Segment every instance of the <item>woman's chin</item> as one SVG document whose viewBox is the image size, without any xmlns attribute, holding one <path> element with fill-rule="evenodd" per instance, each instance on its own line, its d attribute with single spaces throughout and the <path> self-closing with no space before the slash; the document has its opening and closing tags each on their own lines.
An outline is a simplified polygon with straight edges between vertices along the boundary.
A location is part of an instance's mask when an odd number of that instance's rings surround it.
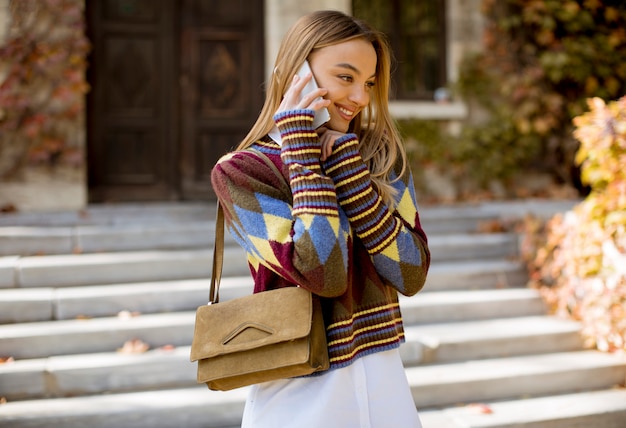
<svg viewBox="0 0 626 428">
<path fill-rule="evenodd" d="M 327 122 L 324 126 L 332 130 L 343 133 L 347 133 L 349 128 L 349 123 L 345 123 L 344 121 L 336 121 L 330 120 L 332 121 Z"/>
</svg>

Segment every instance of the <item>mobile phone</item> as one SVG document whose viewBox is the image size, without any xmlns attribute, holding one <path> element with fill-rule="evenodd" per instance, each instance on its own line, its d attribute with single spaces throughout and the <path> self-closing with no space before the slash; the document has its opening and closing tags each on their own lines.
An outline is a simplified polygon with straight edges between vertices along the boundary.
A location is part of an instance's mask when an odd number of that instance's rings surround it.
<svg viewBox="0 0 626 428">
<path fill-rule="evenodd" d="M 312 73 L 308 61 L 305 61 L 297 73 L 300 77 L 304 77 L 311 72 L 312 78 L 303 89 L 301 93 L 301 97 L 310 92 L 318 88 L 318 86 Z M 313 122 L 313 127 L 315 130 L 330 120 L 330 115 L 327 109 L 325 107 L 316 111 Z M 269 132 L 269 136 L 275 141 L 281 144 L 281 134 L 276 126 Z"/>
<path fill-rule="evenodd" d="M 297 74 L 303 79 L 309 72 L 312 76 L 311 79 L 303 89 L 301 93 L 302 97 L 307 94 L 319 88 L 316 82 L 307 60 L 305 60 L 303 64 L 299 70 Z M 330 120 L 330 116 L 328 111 L 325 107 L 320 109 L 315 112 L 315 116 L 313 122 L 313 128 L 316 129 L 324 124 Z M 316 98 L 321 100 L 321 97 Z"/>
</svg>

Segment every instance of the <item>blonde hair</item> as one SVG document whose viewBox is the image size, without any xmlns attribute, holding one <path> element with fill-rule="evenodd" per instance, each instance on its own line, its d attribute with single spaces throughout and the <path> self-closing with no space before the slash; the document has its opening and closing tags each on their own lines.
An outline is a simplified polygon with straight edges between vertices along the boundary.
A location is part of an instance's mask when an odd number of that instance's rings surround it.
<svg viewBox="0 0 626 428">
<path fill-rule="evenodd" d="M 391 55 L 389 46 L 384 35 L 371 27 L 365 22 L 338 11 L 318 11 L 302 17 L 292 26 L 283 39 L 277 55 L 274 71 L 270 79 L 264 104 L 258 119 L 237 149 L 241 150 L 246 148 L 269 133 L 274 126 L 273 116 L 277 110 L 284 94 L 300 66 L 314 50 L 355 39 L 362 38 L 371 43 L 377 54 L 376 77 L 376 85 L 372 88 L 371 101 L 364 113 L 359 113 L 350 123 L 349 131 L 357 134 L 359 141 L 359 150 L 364 161 L 368 165 L 373 182 L 384 201 L 391 207 L 395 207 L 394 198 L 396 192 L 392 185 L 392 175 L 399 159 L 401 170 L 399 175 L 403 174 L 406 167 L 406 154 L 397 129 L 388 109 L 388 101 L 390 81 Z"/>
</svg>

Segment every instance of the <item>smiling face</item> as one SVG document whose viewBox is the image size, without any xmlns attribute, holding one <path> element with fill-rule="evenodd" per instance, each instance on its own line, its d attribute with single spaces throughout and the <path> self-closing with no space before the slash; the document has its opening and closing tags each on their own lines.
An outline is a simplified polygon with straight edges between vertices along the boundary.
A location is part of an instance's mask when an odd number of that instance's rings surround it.
<svg viewBox="0 0 626 428">
<path fill-rule="evenodd" d="M 327 89 L 328 93 L 323 97 L 331 101 L 328 109 L 331 118 L 326 126 L 336 131 L 348 132 L 350 122 L 370 103 L 370 94 L 375 83 L 377 59 L 376 51 L 370 42 L 364 39 L 354 39 L 348 41 L 324 47 L 313 51 L 308 58 L 311 68 L 319 87 Z"/>
</svg>

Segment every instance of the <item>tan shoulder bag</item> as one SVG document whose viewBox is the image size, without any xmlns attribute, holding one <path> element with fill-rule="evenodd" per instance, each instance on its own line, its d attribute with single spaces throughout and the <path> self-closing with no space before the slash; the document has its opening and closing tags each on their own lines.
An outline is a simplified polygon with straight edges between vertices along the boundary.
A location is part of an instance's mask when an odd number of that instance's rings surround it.
<svg viewBox="0 0 626 428">
<path fill-rule="evenodd" d="M 219 287 L 223 262 L 223 245 L 224 224 L 222 207 L 218 203 L 217 220 L 209 304 L 197 308 L 194 333 L 191 349 L 191 361 L 198 361 L 197 381 L 208 385 L 209 389 L 223 391 L 272 380 L 309 375 L 314 372 L 328 369 L 329 362 L 324 322 L 319 298 L 303 288 L 291 287 L 266 291 L 219 303 Z M 249 149 L 262 159 L 282 178 L 277 168 L 263 153 Z"/>
</svg>

